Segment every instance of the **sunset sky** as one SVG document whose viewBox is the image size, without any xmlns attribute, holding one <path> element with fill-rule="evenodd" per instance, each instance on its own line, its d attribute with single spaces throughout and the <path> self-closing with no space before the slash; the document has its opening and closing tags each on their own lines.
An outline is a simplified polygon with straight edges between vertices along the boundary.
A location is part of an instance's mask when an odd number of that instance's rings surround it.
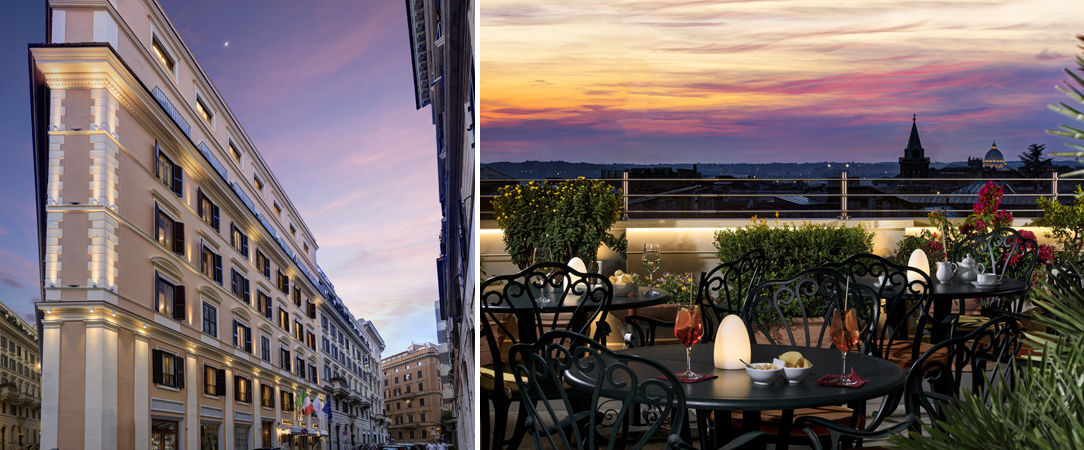
<svg viewBox="0 0 1084 450">
<path fill-rule="evenodd" d="M 288 0 L 199 1 L 160 0 L 163 8 L 251 138 L 315 236 L 319 248 L 317 259 L 353 314 L 374 321 L 388 345 L 385 356 L 404 350 L 412 342 L 436 341 L 434 303 L 437 299 L 436 264 L 440 227 L 434 130 L 429 109 L 415 110 L 406 11 L 402 2 L 346 1 L 299 2 Z M 40 297 L 33 198 L 27 43 L 44 41 L 44 1 L 19 1 L 7 6 L 0 20 L 0 59 L 8 69 L 0 72 L 0 118 L 0 132 L 6 137 L 0 175 L 0 300 L 33 322 L 33 301 Z"/>
<path fill-rule="evenodd" d="M 905 148 L 913 114 L 917 114 L 923 145 L 934 161 L 955 161 L 984 154 L 994 139 L 1012 161 L 1029 143 L 1044 143 L 1052 150 L 1062 150 L 1064 140 L 1042 132 L 1065 121 L 1045 107 L 1063 98 L 1053 87 L 1068 78 L 1061 68 L 1075 66 L 1076 34 L 1084 33 L 1084 2 L 1076 0 L 954 1 L 725 0 L 685 1 L 609 0 L 486 0 L 481 2 L 481 161 L 565 160 L 569 161 L 657 163 L 811 161 L 894 161 Z"/>
</svg>

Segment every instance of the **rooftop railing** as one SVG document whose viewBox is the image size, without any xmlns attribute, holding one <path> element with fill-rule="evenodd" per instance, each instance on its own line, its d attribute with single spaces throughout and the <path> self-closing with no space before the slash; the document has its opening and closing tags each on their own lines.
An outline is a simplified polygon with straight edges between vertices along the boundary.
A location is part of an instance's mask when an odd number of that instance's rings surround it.
<svg viewBox="0 0 1084 450">
<path fill-rule="evenodd" d="M 805 178 L 667 178 L 643 178 L 632 176 L 626 170 L 620 177 L 598 178 L 620 189 L 626 219 L 699 218 L 748 218 L 753 216 L 788 218 L 830 219 L 925 218 L 930 211 L 942 210 L 950 217 L 964 217 L 971 212 L 982 186 L 991 181 L 1005 187 L 1001 207 L 1019 218 L 1039 217 L 1043 213 L 1036 202 L 1039 197 L 1051 198 L 1067 204 L 1072 202 L 1076 188 L 1084 182 L 1084 178 L 1061 178 L 1056 173 L 1037 178 L 973 178 L 961 177 L 927 178 L 851 177 L 844 171 L 837 177 Z M 557 182 L 569 180 L 565 178 L 539 179 L 481 179 L 480 210 L 482 220 L 494 220 L 492 201 L 501 186 L 537 182 Z"/>
</svg>

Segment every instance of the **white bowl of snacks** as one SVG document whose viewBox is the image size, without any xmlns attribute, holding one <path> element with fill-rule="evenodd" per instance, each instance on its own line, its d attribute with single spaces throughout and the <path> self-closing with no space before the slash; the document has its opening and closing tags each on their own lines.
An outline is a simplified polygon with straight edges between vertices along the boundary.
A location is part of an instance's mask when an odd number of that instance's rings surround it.
<svg viewBox="0 0 1084 450">
<path fill-rule="evenodd" d="M 635 286 L 633 279 L 631 275 L 620 270 L 616 270 L 613 276 L 609 276 L 609 280 L 613 286 L 613 297 L 620 297 L 627 296 Z"/>
<path fill-rule="evenodd" d="M 746 366 L 745 370 L 756 385 L 769 385 L 779 376 L 782 371 L 782 368 L 770 362 L 768 363 L 754 363 Z"/>
<path fill-rule="evenodd" d="M 798 383 L 809 374 L 813 365 L 809 360 L 805 358 L 800 352 L 794 351 L 789 351 L 779 356 L 778 359 L 784 362 L 783 370 L 785 378 L 791 383 Z"/>
</svg>

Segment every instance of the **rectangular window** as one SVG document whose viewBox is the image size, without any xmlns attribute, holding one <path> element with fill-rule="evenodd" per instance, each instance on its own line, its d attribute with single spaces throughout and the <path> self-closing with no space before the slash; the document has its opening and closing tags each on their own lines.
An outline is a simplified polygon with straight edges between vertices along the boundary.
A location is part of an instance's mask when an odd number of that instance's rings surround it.
<svg viewBox="0 0 1084 450">
<path fill-rule="evenodd" d="M 327 338 L 325 337 L 323 338 L 322 339 L 322 350 L 326 353 L 330 353 L 330 344 Z"/>
<path fill-rule="evenodd" d="M 218 369 L 208 365 L 204 365 L 204 375 L 205 381 L 204 386 L 205 390 L 205 394 L 215 396 L 221 396 L 225 395 L 225 369 Z"/>
<path fill-rule="evenodd" d="M 285 347 L 280 347 L 280 368 L 281 368 L 287 371 L 291 371 L 291 354 L 289 350 Z"/>
<path fill-rule="evenodd" d="M 417 373 L 417 378 L 422 378 L 423 376 L 423 374 L 421 370 L 418 370 Z"/>
<path fill-rule="evenodd" d="M 285 331 L 289 332 L 289 316 L 287 312 L 280 307 L 278 308 L 279 320 L 279 326 Z"/>
<path fill-rule="evenodd" d="M 175 449 L 179 448 L 179 421 L 159 420 L 155 419 L 151 421 L 151 448 L 160 449 Z"/>
<path fill-rule="evenodd" d="M 296 362 L 296 373 L 299 378 L 304 379 L 306 372 L 305 362 L 303 358 L 298 355 L 295 360 Z"/>
<path fill-rule="evenodd" d="M 246 352 L 247 353 L 252 353 L 251 332 L 251 328 L 242 322 L 235 320 L 233 322 L 234 327 L 233 338 L 233 346 Z"/>
<path fill-rule="evenodd" d="M 164 350 L 152 350 L 152 366 L 153 380 L 156 384 L 180 389 L 184 387 L 184 358 L 165 351 Z"/>
<path fill-rule="evenodd" d="M 278 288 L 285 294 L 289 293 L 289 278 L 287 275 L 283 274 L 281 270 L 277 271 L 278 283 Z"/>
<path fill-rule="evenodd" d="M 250 403 L 252 399 L 251 385 L 252 381 L 250 379 L 240 376 L 234 375 L 234 381 L 235 387 L 234 391 L 235 395 L 235 400 L 240 402 Z"/>
<path fill-rule="evenodd" d="M 315 365 L 310 364 L 306 367 L 308 367 L 308 372 L 309 376 L 308 379 L 313 383 L 318 383 L 317 374 L 317 369 Z"/>
<path fill-rule="evenodd" d="M 261 290 L 257 289 L 257 307 L 258 311 L 268 319 L 273 321 L 272 307 L 271 302 L 271 298 L 265 293 Z"/>
<path fill-rule="evenodd" d="M 264 361 L 271 362 L 270 342 L 269 338 L 265 336 L 261 336 L 261 357 Z"/>
<path fill-rule="evenodd" d="M 419 398 L 419 406 L 425 406 L 424 398 Z"/>
<path fill-rule="evenodd" d="M 280 206 L 277 202 L 273 202 L 273 207 L 276 214 L 277 215 L 281 216 L 281 214 L 282 210 Z"/>
<path fill-rule="evenodd" d="M 254 184 L 258 191 L 262 192 L 264 187 L 264 183 L 262 181 L 258 176 L 254 175 L 253 180 Z"/>
<path fill-rule="evenodd" d="M 228 147 L 230 154 L 239 165 L 242 160 L 242 154 L 240 150 L 234 144 L 231 139 L 228 143 Z"/>
<path fill-rule="evenodd" d="M 274 389 L 270 386 L 265 384 L 261 386 L 261 406 L 267 408 L 274 408 Z"/>
<path fill-rule="evenodd" d="M 300 322 L 295 319 L 294 322 L 294 338 L 300 342 L 304 342 L 304 331 Z"/>
<path fill-rule="evenodd" d="M 155 175 L 160 181 L 179 197 L 183 195 L 183 169 L 162 152 L 156 141 L 155 146 L 156 156 Z"/>
<path fill-rule="evenodd" d="M 222 260 L 220 255 L 214 252 L 207 245 L 201 245 L 200 269 L 202 273 L 221 285 L 223 281 L 222 266 Z"/>
<path fill-rule="evenodd" d="M 209 108 L 203 100 L 202 97 L 197 94 L 196 97 L 196 109 L 199 116 L 209 125 L 211 126 L 214 115 L 213 111 Z"/>
<path fill-rule="evenodd" d="M 291 223 L 289 226 L 290 234 L 296 236 L 296 230 L 295 226 Z"/>
<path fill-rule="evenodd" d="M 295 281 L 295 285 L 293 289 L 293 301 L 295 305 L 300 307 L 301 305 L 301 291 L 296 282 Z"/>
<path fill-rule="evenodd" d="M 173 58 L 165 48 L 159 41 L 157 36 L 152 36 L 152 52 L 153 52 L 161 65 L 172 75 L 174 74 L 175 65 L 175 61 Z"/>
<path fill-rule="evenodd" d="M 212 305 L 206 302 L 203 302 L 203 315 L 202 320 L 203 328 L 203 332 L 213 337 L 217 337 L 217 309 Z"/>
<path fill-rule="evenodd" d="M 248 237 L 237 227 L 235 223 L 231 223 L 231 246 L 247 258 L 249 257 L 248 242 Z"/>
<path fill-rule="evenodd" d="M 290 392 L 284 391 L 280 391 L 280 409 L 285 412 L 292 412 L 294 409 L 294 394 Z"/>
<path fill-rule="evenodd" d="M 177 320 L 182 320 L 186 319 L 184 287 L 177 285 L 165 279 L 156 272 L 155 277 L 155 310 L 159 313 L 173 318 Z"/>
<path fill-rule="evenodd" d="M 255 252 L 256 258 L 256 266 L 267 279 L 270 279 L 270 263 L 268 258 L 258 248 Z"/>
<path fill-rule="evenodd" d="M 155 204 L 155 239 L 161 245 L 182 256 L 185 254 L 184 228 L 183 223 L 175 220 L 166 214 Z"/>
<path fill-rule="evenodd" d="M 308 345 L 309 348 L 315 351 L 316 349 L 316 340 L 315 335 L 312 331 L 307 331 L 306 334 L 306 341 Z"/>
<path fill-rule="evenodd" d="M 219 206 L 215 204 L 198 188 L 197 191 L 197 213 L 199 217 L 216 231 L 220 231 L 220 226 L 219 215 L 220 211 Z"/>
<path fill-rule="evenodd" d="M 423 390 L 423 383 L 421 382 L 420 381 L 417 385 L 418 392 L 422 392 Z"/>
<path fill-rule="evenodd" d="M 326 331 L 328 328 L 328 321 L 326 315 L 321 315 L 321 325 L 322 329 Z"/>
<path fill-rule="evenodd" d="M 231 269 L 231 290 L 236 297 L 247 304 L 251 304 L 250 295 L 250 281 L 235 269 Z"/>
<path fill-rule="evenodd" d="M 248 436 L 250 427 L 246 425 L 235 424 L 234 433 L 234 450 L 246 450 L 250 449 Z"/>
</svg>

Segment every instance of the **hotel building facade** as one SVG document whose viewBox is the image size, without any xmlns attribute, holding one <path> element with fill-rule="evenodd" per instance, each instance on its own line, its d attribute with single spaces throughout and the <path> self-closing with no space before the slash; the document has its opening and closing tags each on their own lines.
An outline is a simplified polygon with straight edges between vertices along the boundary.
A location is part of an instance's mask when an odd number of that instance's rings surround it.
<svg viewBox="0 0 1084 450">
<path fill-rule="evenodd" d="M 478 130 L 477 93 L 475 89 L 477 69 L 477 41 L 474 31 L 477 2 L 473 0 L 406 0 L 407 20 L 413 66 L 416 108 L 430 106 L 435 130 L 439 201 L 442 208 L 440 255 L 436 261 L 439 284 L 439 321 L 445 324 L 437 328 L 446 334 L 449 371 L 446 375 L 452 380 L 453 414 L 457 448 L 474 448 L 474 410 L 476 367 L 475 345 L 476 327 L 474 320 L 476 286 L 480 280 L 475 269 L 478 215 L 476 199 L 475 146 Z"/>
<path fill-rule="evenodd" d="M 383 361 L 383 385 L 385 402 L 384 415 L 392 421 L 388 429 L 391 439 L 398 443 L 441 443 L 442 397 L 441 393 L 440 364 L 437 345 L 429 343 L 425 344 L 413 344 L 405 351 L 390 356 Z"/>
<path fill-rule="evenodd" d="M 0 304 L 0 385 L 0 450 L 34 447 L 40 443 L 39 422 L 40 414 L 41 392 L 40 382 L 41 376 L 36 329 L 29 324 L 4 305 Z"/>
<path fill-rule="evenodd" d="M 278 181 L 155 0 L 50 0 L 47 5 L 47 43 L 29 46 L 37 210 L 43 298 L 37 307 L 41 339 L 41 448 L 132 449 L 316 447 L 327 443 L 325 416 L 302 415 L 301 397 L 322 399 L 319 307 L 345 308 L 316 261 L 317 243 Z"/>
</svg>

